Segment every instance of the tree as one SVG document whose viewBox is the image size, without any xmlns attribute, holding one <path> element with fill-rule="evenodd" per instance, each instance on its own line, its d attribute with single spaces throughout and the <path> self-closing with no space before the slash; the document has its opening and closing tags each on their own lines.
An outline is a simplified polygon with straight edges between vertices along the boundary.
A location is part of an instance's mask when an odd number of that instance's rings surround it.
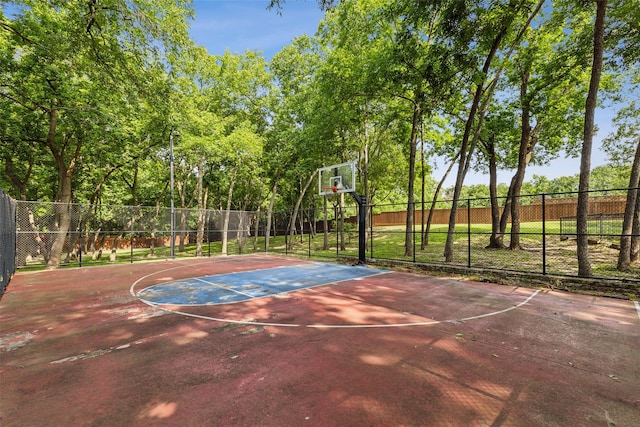
<svg viewBox="0 0 640 427">
<path fill-rule="evenodd" d="M 630 271 L 631 263 L 637 261 L 640 257 L 639 243 L 640 239 L 638 235 L 640 231 L 640 137 L 639 137 L 629 180 L 628 193 L 625 208 L 621 239 L 620 240 L 620 251 L 617 266 L 618 270 L 623 271 Z"/>
<path fill-rule="evenodd" d="M 640 196 L 639 192 L 640 182 L 640 141 L 637 137 L 640 133 L 640 111 L 637 107 L 637 102 L 632 101 L 619 112 L 614 120 L 617 130 L 603 141 L 603 149 L 608 155 L 612 165 L 607 167 L 600 175 L 609 179 L 613 176 L 619 178 L 612 188 L 621 188 L 628 185 L 622 231 L 620 241 L 620 251 L 618 259 L 617 268 L 622 271 L 629 271 L 632 264 L 640 259 Z M 595 169 L 592 177 L 597 174 Z M 626 182 L 620 181 L 626 177 Z M 614 173 L 618 170 L 622 173 Z"/>
<path fill-rule="evenodd" d="M 605 35 L 605 21 L 607 5 L 607 0 L 596 0 L 596 16 L 594 24 L 593 49 L 593 59 L 589 89 L 585 105 L 584 136 L 581 154 L 578 201 L 576 221 L 577 233 L 578 276 L 587 277 L 592 276 L 592 271 L 589 256 L 587 220 L 588 213 L 590 168 L 591 162 L 591 153 L 593 142 L 595 111 L 597 104 L 597 98 L 602 70 Z"/>
<path fill-rule="evenodd" d="M 54 6 L 37 1 L 27 0 L 18 3 L 13 20 L 1 15 L 0 28 L 1 43 L 0 62 L 3 71 L 0 75 L 0 85 L 4 88 L 0 96 L 14 108 L 23 112 L 20 128 L 14 126 L 20 133 L 10 137 L 16 140 L 31 140 L 49 152 L 57 177 L 56 200 L 57 233 L 48 258 L 49 267 L 57 267 L 71 221 L 69 207 L 73 197 L 73 181 L 81 159 L 91 158 L 91 145 L 113 141 L 108 135 L 118 128 L 112 112 L 122 112 L 121 105 L 152 93 L 147 91 L 149 82 L 156 82 L 152 72 L 162 67 L 161 54 L 156 46 L 163 46 L 166 52 L 174 51 L 185 39 L 186 31 L 185 18 L 191 13 L 180 4 L 166 5 L 156 0 L 149 2 L 112 0 L 98 8 L 93 0 L 87 3 L 67 2 Z"/>
<path fill-rule="evenodd" d="M 611 18 L 608 23 L 610 48 L 614 53 L 614 65 L 623 70 L 630 71 L 628 80 L 623 86 L 629 98 L 628 105 L 619 112 L 615 120 L 617 127 L 616 133 L 605 140 L 603 145 L 611 160 L 616 165 L 623 166 L 629 163 L 629 159 L 634 158 L 629 175 L 629 187 L 627 195 L 618 263 L 618 269 L 624 271 L 630 269 L 632 263 L 640 261 L 640 196 L 638 188 L 640 184 L 640 141 L 637 137 L 640 133 L 640 110 L 637 105 L 638 91 L 638 85 L 640 81 L 640 72 L 638 66 L 640 59 L 640 33 L 636 24 L 640 19 L 640 2 L 636 0 L 627 1 L 612 1 L 610 12 Z M 635 155 L 632 154 L 635 147 Z"/>
<path fill-rule="evenodd" d="M 332 24 L 335 15 L 335 24 L 330 29 L 336 34 L 329 60 L 336 75 L 341 75 L 335 82 L 344 81 L 351 85 L 343 98 L 358 101 L 360 107 L 352 106 L 351 111 L 366 113 L 375 102 L 385 102 L 388 106 L 393 98 L 404 111 L 406 132 L 404 143 L 408 169 L 405 173 L 407 208 L 405 232 L 405 257 L 413 254 L 413 228 L 415 211 L 416 155 L 421 125 L 425 116 L 430 117 L 443 106 L 443 101 L 454 93 L 463 68 L 469 61 L 464 48 L 457 49 L 461 37 L 466 36 L 468 29 L 464 21 L 469 11 L 456 2 L 450 1 L 429 5 L 411 0 L 392 3 L 371 0 L 350 2 L 342 2 L 328 20 Z M 359 134 L 372 134 L 367 127 L 365 132 Z M 368 165 L 363 169 L 368 177 Z M 367 123 L 375 122 L 367 117 Z M 361 148 L 369 149 L 367 143 Z M 348 117 L 356 117 L 352 112 Z"/>
<path fill-rule="evenodd" d="M 248 51 L 241 55 L 234 55 L 227 51 L 221 56 L 209 55 L 204 48 L 192 48 L 179 58 L 176 69 L 176 85 L 178 89 L 174 95 L 174 121 L 181 134 L 181 142 L 176 151 L 182 157 L 185 186 L 191 184 L 198 208 L 196 243 L 196 253 L 200 255 L 204 236 L 205 212 L 211 196 L 212 202 L 224 209 L 222 220 L 222 254 L 227 254 L 229 221 L 237 187 L 250 186 L 253 177 L 261 175 L 258 159 L 262 154 L 263 141 L 260 134 L 266 123 L 264 99 L 269 92 L 270 77 L 266 70 L 264 58 L 254 52 Z M 250 191 L 245 191 L 244 195 L 255 195 Z M 218 191 L 209 191 L 212 185 Z M 185 191 L 179 187 L 180 193 L 185 195 Z M 183 228 L 185 219 L 180 217 Z M 180 251 L 184 239 L 180 239 Z"/>
<path fill-rule="evenodd" d="M 333 113 L 321 99 L 321 91 L 316 90 L 317 73 L 321 63 L 320 48 L 316 41 L 307 36 L 301 36 L 277 53 L 272 60 L 270 67 L 274 75 L 276 88 L 271 96 L 273 120 L 267 130 L 264 157 L 265 171 L 272 176 L 270 198 L 267 210 L 266 246 L 269 250 L 269 240 L 277 196 L 288 201 L 287 206 L 295 205 L 294 214 L 289 217 L 287 234 L 293 236 L 297 217 L 304 198 L 318 168 L 322 165 L 323 159 L 332 155 L 332 129 L 328 124 L 328 117 Z M 292 237 L 288 241 L 289 247 L 293 245 Z M 304 179 L 308 185 L 299 184 Z"/>
<path fill-rule="evenodd" d="M 511 46 L 502 57 L 502 61 L 507 61 L 534 18 L 541 9 L 544 1 L 540 1 L 530 11 L 528 2 L 524 1 L 516 4 L 507 4 L 488 12 L 479 10 L 479 24 L 486 18 L 486 30 L 480 33 L 478 46 L 481 50 L 477 54 L 486 56 L 480 72 L 476 71 L 475 88 L 472 92 L 473 96 L 465 124 L 461 143 L 459 163 L 449 221 L 447 237 L 444 252 L 445 261 L 450 262 L 453 258 L 453 249 L 456 213 L 462 185 L 470 164 L 471 157 L 480 134 L 484 117 L 504 68 L 499 66 L 490 82 L 489 72 L 498 52 L 507 36 L 514 33 Z"/>
<path fill-rule="evenodd" d="M 509 247 L 512 251 L 520 248 L 520 224 L 519 215 L 520 195 L 528 163 L 543 164 L 550 158 L 555 158 L 560 150 L 570 151 L 578 144 L 579 136 L 582 93 L 586 79 L 584 70 L 586 66 L 581 49 L 573 48 L 575 39 L 581 36 L 579 27 L 567 32 L 566 15 L 555 11 L 548 16 L 542 15 L 534 28 L 529 29 L 522 45 L 518 47 L 512 63 L 506 70 L 509 85 L 503 90 L 506 94 L 511 86 L 515 93 L 509 105 L 502 107 L 495 116 L 499 121 L 499 131 L 492 125 L 491 136 L 494 142 L 498 133 L 503 135 L 497 140 L 504 143 L 499 145 L 503 167 L 515 165 L 516 170 L 513 176 L 498 230 L 494 230 L 489 247 L 504 248 L 503 238 L 509 216 L 511 217 L 511 236 Z M 510 123 L 515 122 L 515 117 L 508 112 L 520 110 L 518 119 L 520 128 L 517 145 L 509 142 Z M 580 15 L 571 17 L 570 22 L 580 22 Z M 495 144 L 491 149 L 496 150 Z"/>
</svg>

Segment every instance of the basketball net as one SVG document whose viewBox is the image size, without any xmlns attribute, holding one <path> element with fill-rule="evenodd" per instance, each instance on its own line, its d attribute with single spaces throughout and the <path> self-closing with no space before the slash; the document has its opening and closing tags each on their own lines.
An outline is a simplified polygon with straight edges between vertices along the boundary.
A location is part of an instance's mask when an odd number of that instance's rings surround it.
<svg viewBox="0 0 640 427">
<path fill-rule="evenodd" d="M 338 186 L 323 186 L 323 191 L 326 193 L 323 195 L 328 196 L 335 195 L 337 194 L 339 189 Z"/>
</svg>

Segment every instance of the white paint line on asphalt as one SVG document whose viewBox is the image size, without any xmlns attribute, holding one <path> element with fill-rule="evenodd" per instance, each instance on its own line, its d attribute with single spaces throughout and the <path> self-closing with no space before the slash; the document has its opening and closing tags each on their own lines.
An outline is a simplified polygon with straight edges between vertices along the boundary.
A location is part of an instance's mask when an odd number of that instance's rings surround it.
<svg viewBox="0 0 640 427">
<path fill-rule="evenodd" d="M 171 309 L 150 301 L 145 300 L 136 293 L 135 288 L 142 280 L 151 276 L 177 268 L 181 268 L 183 266 L 166 269 L 160 272 L 151 273 L 140 278 L 133 283 L 130 288 L 130 293 L 140 301 L 150 306 L 163 311 L 182 315 L 190 317 L 215 321 L 237 324 L 260 326 L 289 327 L 326 328 L 331 329 L 362 328 L 379 328 L 402 327 L 428 326 L 438 324 L 463 322 L 493 316 L 514 310 L 530 302 L 535 296 L 539 294 L 540 290 L 536 290 L 523 301 L 513 306 L 500 310 L 492 312 L 460 319 L 435 320 L 424 322 L 404 323 L 382 324 L 348 324 L 344 325 L 336 324 L 293 324 L 262 322 L 240 320 L 236 320 L 199 315 Z M 637 305 L 639 315 L 640 317 L 640 306 Z M 389 272 L 379 273 L 386 274 Z"/>
</svg>

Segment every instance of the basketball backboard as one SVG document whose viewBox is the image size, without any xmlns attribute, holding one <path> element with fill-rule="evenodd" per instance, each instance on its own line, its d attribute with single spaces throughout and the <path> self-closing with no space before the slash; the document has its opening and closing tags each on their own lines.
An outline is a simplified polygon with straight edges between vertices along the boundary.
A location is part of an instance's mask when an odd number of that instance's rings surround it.
<svg viewBox="0 0 640 427">
<path fill-rule="evenodd" d="M 345 163 L 330 166 L 319 169 L 318 176 L 318 191 L 319 195 L 332 195 L 338 193 L 346 193 L 355 192 L 356 163 L 353 161 Z"/>
</svg>

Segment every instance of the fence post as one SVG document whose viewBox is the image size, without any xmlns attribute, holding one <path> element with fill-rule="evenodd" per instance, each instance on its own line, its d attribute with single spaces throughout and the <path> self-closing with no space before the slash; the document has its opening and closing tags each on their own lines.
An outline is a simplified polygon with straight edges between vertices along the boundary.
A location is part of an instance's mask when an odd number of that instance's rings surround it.
<svg viewBox="0 0 640 427">
<path fill-rule="evenodd" d="M 335 226 L 336 246 L 336 260 L 339 256 L 339 230 L 338 211 L 338 207 L 334 205 L 334 220 Z"/>
<path fill-rule="evenodd" d="M 544 192 L 542 195 L 542 274 L 545 275 L 547 274 L 546 265 L 546 255 L 547 251 L 546 246 L 546 195 Z M 562 221 L 561 224 L 562 227 Z"/>
<path fill-rule="evenodd" d="M 208 257 L 212 256 L 211 255 L 211 251 L 210 231 L 211 233 L 210 226 L 210 220 L 211 210 L 207 209 L 206 210 L 205 220 L 206 222 L 206 231 L 208 251 Z"/>
<path fill-rule="evenodd" d="M 471 209 L 470 202 L 471 198 L 468 198 L 467 201 L 468 204 L 467 209 L 467 226 L 468 248 L 467 259 L 468 257 L 467 266 L 469 269 L 471 266 L 471 216 L 470 207 Z"/>
<path fill-rule="evenodd" d="M 267 241 L 268 239 L 266 234 L 271 232 L 270 229 L 267 229 L 268 217 L 269 213 L 267 210 L 267 217 L 265 217 L 264 228 L 263 234 L 264 236 L 264 253 L 266 253 L 268 252 L 267 247 Z M 272 218 L 272 220 L 273 222 L 274 218 Z M 260 218 L 259 221 L 261 221 L 262 222 Z"/>
<path fill-rule="evenodd" d="M 82 229 L 83 231 L 82 222 L 82 218 L 79 223 L 79 229 L 78 250 L 78 257 L 79 267 L 82 267 L 82 262 L 83 242 L 83 238 Z"/>
<path fill-rule="evenodd" d="M 243 248 L 244 244 L 242 243 L 243 241 L 242 235 L 243 231 L 240 228 L 240 216 L 244 214 L 237 212 L 239 211 L 233 211 L 235 214 L 238 225 L 236 225 L 236 230 L 234 231 L 236 243 L 237 245 L 238 254 L 241 255 L 243 254 Z"/>
<path fill-rule="evenodd" d="M 366 203 L 366 208 L 369 213 L 369 223 L 370 251 L 370 258 L 374 258 L 373 249 L 373 244 L 374 240 L 373 233 L 373 206 L 369 206 L 368 204 L 368 200 L 364 203 Z"/>
</svg>

